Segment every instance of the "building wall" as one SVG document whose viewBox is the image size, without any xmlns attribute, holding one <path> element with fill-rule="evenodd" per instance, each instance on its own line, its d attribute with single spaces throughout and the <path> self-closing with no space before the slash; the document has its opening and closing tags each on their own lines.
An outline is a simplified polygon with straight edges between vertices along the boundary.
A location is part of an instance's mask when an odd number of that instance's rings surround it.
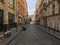
<svg viewBox="0 0 60 45">
<path fill-rule="evenodd" d="M 59 36 L 60 32 L 60 1 L 58 4 L 58 0 L 47 0 L 48 1 L 45 0 L 42 1 L 44 2 L 40 4 L 41 9 L 40 7 L 40 14 L 42 10 L 43 15 L 41 15 L 40 20 L 40 25 L 41 23 L 44 27 L 44 25 L 48 27 L 50 29 L 45 31 L 47 31 L 47 32 L 56 37 L 60 39 L 60 34 Z M 46 9 L 43 5 L 45 1 L 46 1 L 47 5 L 46 7 Z M 47 20 L 48 21 L 45 20 L 46 18 Z M 44 20 L 44 24 L 43 22 Z M 41 19 L 42 18 L 44 19 Z M 46 23 L 46 24 L 45 25 L 45 23 Z"/>
<path fill-rule="evenodd" d="M 9 26 L 10 22 L 14 24 L 18 22 L 15 22 L 16 20 L 15 19 L 17 19 L 15 18 L 16 17 L 16 10 L 15 7 L 16 5 L 15 5 L 16 4 L 16 0 L 14 0 L 14 3 L 13 3 L 13 0 L 4 0 L 3 2 L 0 2 L 0 9 L 3 10 L 3 26 L 6 32 L 7 30 L 9 30 L 9 29 L 7 29 L 8 27 L 10 28 L 10 25 Z M 9 16 L 12 15 L 13 16 L 12 18 Z M 11 18 L 11 21 L 10 21 L 10 18 Z M 10 14 L 10 15 L 9 14 Z M 14 17 L 14 18 L 13 17 Z M 1 26 L 1 25 L 0 26 Z M 13 25 L 12 26 L 13 26 Z"/>
<path fill-rule="evenodd" d="M 21 15 L 22 17 L 22 23 L 26 23 L 24 22 L 28 19 L 27 18 L 28 13 L 26 0 L 18 0 L 18 15 Z"/>
<path fill-rule="evenodd" d="M 54 1 L 54 2 L 49 5 L 51 6 L 48 6 L 48 15 L 49 13 L 48 17 L 50 14 L 51 18 L 51 25 L 53 25 L 49 27 L 56 29 L 57 31 L 58 27 L 58 17 L 59 13 L 58 15 L 59 11 L 58 8 L 59 10 L 58 5 L 60 5 L 56 2 L 58 1 Z M 55 10 L 54 8 L 55 12 L 54 10 L 55 14 L 53 14 L 52 10 L 53 12 L 52 7 L 54 3 L 55 5 Z M 57 6 L 56 7 L 56 5 L 57 5 Z M 51 15 L 52 15 L 52 16 L 51 17 Z M 55 15 L 57 16 L 54 16 Z M 47 22 L 48 22 L 48 21 L 47 20 Z M 55 23 L 54 24 L 54 22 L 55 22 Z M 50 23 L 49 22 L 49 24 L 50 24 Z"/>
<path fill-rule="evenodd" d="M 43 0 L 43 1 L 42 0 L 40 5 L 40 13 L 41 13 L 41 10 L 43 14 L 41 14 L 41 16 L 39 16 L 43 18 L 43 17 L 46 17 L 47 20 L 47 25 L 48 27 L 55 28 L 57 29 L 57 26 L 58 24 L 57 23 L 58 21 L 57 21 L 58 16 L 54 16 L 54 15 L 59 15 L 58 13 L 59 13 L 59 5 L 58 3 L 57 0 L 53 1 L 53 0 Z M 46 11 L 43 6 L 44 3 L 47 3 Z M 55 5 L 55 9 L 51 7 L 53 7 L 53 5 Z M 53 14 L 53 12 L 52 11 L 54 10 L 54 12 L 55 14 Z M 52 3 L 49 3 L 49 1 Z M 42 19 L 42 20 L 45 20 L 45 19 Z M 41 19 L 40 19 L 41 20 Z M 41 21 L 40 21 L 41 22 Z M 54 21 L 54 22 L 53 21 Z M 50 24 L 51 23 L 51 24 Z M 49 24 L 50 24 L 50 25 Z"/>
<path fill-rule="evenodd" d="M 13 0 L 15 1 L 11 0 L 5 0 L 2 2 L 0 2 L 0 10 L 3 10 L 3 16 L 2 20 L 4 20 L 0 23 L 4 22 L 3 23 L 4 26 L 3 26 L 5 30 L 5 31 L 10 30 L 6 28 L 10 27 L 9 28 L 13 26 L 16 26 L 18 22 L 19 22 L 19 23 L 23 20 L 23 24 L 27 18 L 28 11 L 27 13 L 27 7 L 26 0 Z M 22 18 L 18 19 L 20 18 L 17 16 L 22 15 L 23 18 Z M 23 19 L 21 20 L 19 19 Z M 0 17 L 0 19 L 1 19 L 1 18 Z M 0 24 L 0 26 L 1 26 L 1 25 Z"/>
<path fill-rule="evenodd" d="M 40 8 L 40 4 L 42 0 L 37 0 L 36 6 L 36 10 L 35 15 L 36 19 L 39 18 L 39 14 Z"/>
<path fill-rule="evenodd" d="M 3 6 L 5 6 L 4 11 L 4 21 L 6 19 L 5 23 L 8 24 L 8 17 L 9 13 L 14 14 L 14 18 L 15 16 L 15 10 L 8 7 L 8 2 L 10 2 L 10 0 L 7 0 L 7 3 L 5 0 L 6 4 Z M 15 5 L 14 4 L 14 6 L 15 6 Z M 6 17 L 5 18 L 5 16 L 6 16 Z"/>
</svg>

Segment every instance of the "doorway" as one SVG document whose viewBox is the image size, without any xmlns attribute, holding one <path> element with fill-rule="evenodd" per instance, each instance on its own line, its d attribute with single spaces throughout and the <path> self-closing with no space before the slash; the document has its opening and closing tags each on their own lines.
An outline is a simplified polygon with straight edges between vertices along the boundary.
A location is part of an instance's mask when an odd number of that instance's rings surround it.
<svg viewBox="0 0 60 45">
<path fill-rule="evenodd" d="M 0 31 L 3 31 L 3 10 L 0 9 Z"/>
<path fill-rule="evenodd" d="M 8 19 L 9 25 L 9 29 L 13 28 L 14 26 L 14 20 L 15 22 L 14 18 L 15 20 L 14 15 L 15 14 L 9 13 Z"/>
</svg>

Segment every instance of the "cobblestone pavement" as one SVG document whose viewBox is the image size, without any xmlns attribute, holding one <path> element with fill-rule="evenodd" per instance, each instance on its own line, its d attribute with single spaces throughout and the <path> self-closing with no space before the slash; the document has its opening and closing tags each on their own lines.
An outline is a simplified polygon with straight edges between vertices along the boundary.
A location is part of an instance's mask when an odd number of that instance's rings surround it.
<svg viewBox="0 0 60 45">
<path fill-rule="evenodd" d="M 26 25 L 27 30 L 26 31 L 22 31 L 21 34 L 18 35 L 15 39 L 16 40 L 14 40 L 8 45 L 60 45 L 60 40 L 58 40 L 46 33 L 42 28 L 37 25 L 33 25 L 29 24 L 30 25 Z"/>
</svg>

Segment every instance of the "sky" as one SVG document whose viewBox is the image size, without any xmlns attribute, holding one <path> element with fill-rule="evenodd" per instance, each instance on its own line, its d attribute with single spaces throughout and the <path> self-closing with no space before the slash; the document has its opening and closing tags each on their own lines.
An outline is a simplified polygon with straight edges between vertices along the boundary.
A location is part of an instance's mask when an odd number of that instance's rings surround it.
<svg viewBox="0 0 60 45">
<path fill-rule="evenodd" d="M 27 1 L 28 11 L 28 15 L 33 15 L 36 9 L 36 0 L 25 0 Z"/>
</svg>

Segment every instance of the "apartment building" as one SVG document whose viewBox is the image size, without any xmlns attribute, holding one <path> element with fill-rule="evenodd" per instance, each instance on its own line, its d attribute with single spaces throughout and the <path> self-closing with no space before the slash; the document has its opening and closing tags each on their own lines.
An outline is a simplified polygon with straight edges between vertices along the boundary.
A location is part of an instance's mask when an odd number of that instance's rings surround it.
<svg viewBox="0 0 60 45">
<path fill-rule="evenodd" d="M 16 5 L 15 6 L 16 0 L 0 0 L 0 26 L 1 30 L 0 28 L 1 31 L 5 31 L 10 30 L 7 28 L 12 28 L 14 24 L 15 26 L 16 23 L 16 19 L 15 21 L 16 13 L 15 7 Z M 12 26 L 12 24 L 13 24 L 13 25 Z"/>
<path fill-rule="evenodd" d="M 42 0 L 37 0 L 36 7 L 35 18 L 38 24 L 39 24 L 40 20 L 39 21 L 40 16 L 40 12 L 39 14 L 40 8 L 40 4 Z"/>
<path fill-rule="evenodd" d="M 24 24 L 25 24 L 25 23 L 27 19 L 28 13 L 26 0 L 18 0 L 18 7 L 17 12 L 18 10 L 18 16 L 20 17 L 19 20 L 21 20 L 21 23 Z M 19 23 L 20 23 L 20 22 L 19 22 Z"/>
<path fill-rule="evenodd" d="M 48 2 L 47 10 L 48 8 L 47 12 L 48 10 L 47 17 L 47 27 L 48 27 L 53 30 L 49 31 L 51 32 L 48 31 L 49 33 L 59 38 L 60 37 L 59 33 L 60 35 L 59 30 L 60 32 L 60 1 L 58 0 L 50 0 L 52 1 L 48 0 L 49 4 Z M 52 34 L 52 32 L 53 32 L 53 33 Z"/>
<path fill-rule="evenodd" d="M 60 32 L 59 34 L 60 30 L 60 0 L 42 0 L 40 6 L 40 12 L 41 16 L 40 17 L 40 24 L 44 26 L 45 27 L 49 28 L 51 30 L 46 30 L 47 32 L 58 38 L 60 38 L 60 34 L 59 36 Z"/>
<path fill-rule="evenodd" d="M 28 13 L 27 10 L 27 5 L 26 0 L 0 0 L 0 31 L 5 31 L 10 30 L 10 29 L 15 27 L 19 25 L 16 24 L 21 23 L 23 23 L 21 24 L 25 23 L 25 22 L 27 18 Z"/>
</svg>

